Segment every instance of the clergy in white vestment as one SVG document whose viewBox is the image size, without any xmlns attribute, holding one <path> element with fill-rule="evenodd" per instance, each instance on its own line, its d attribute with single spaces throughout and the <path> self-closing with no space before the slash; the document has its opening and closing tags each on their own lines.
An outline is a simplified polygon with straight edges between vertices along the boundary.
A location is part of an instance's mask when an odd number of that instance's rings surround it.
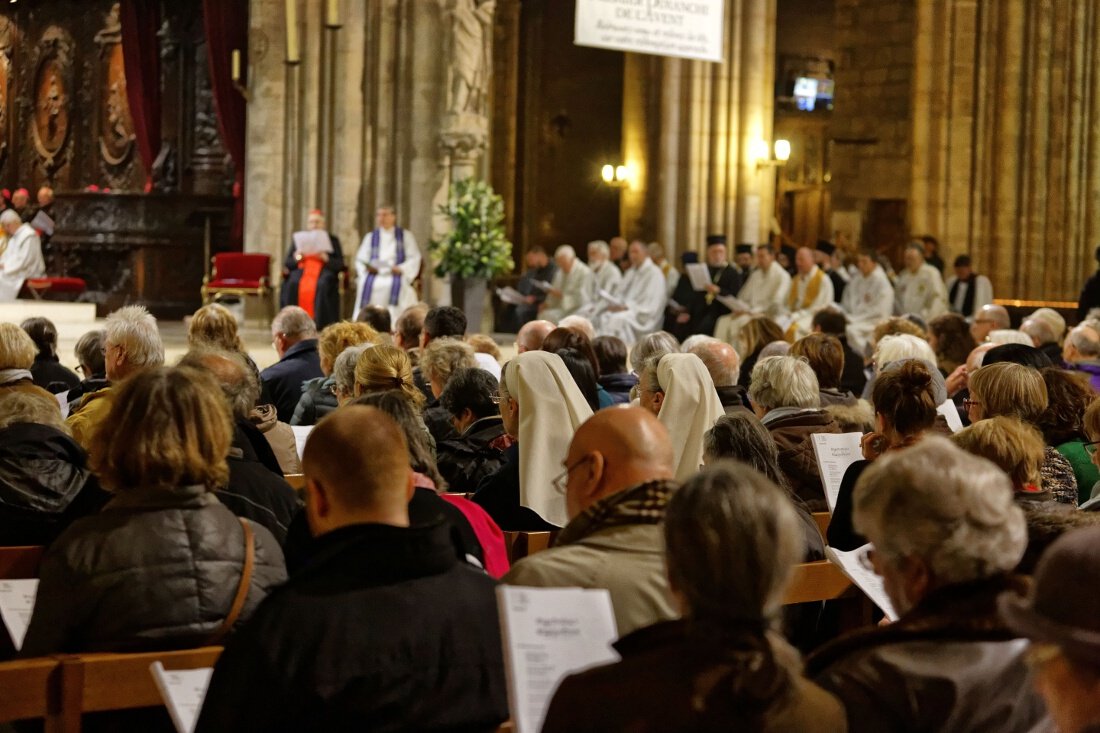
<svg viewBox="0 0 1100 733">
<path fill-rule="evenodd" d="M 719 318 L 715 328 L 714 337 L 736 346 L 739 332 L 750 319 L 757 315 L 765 315 L 773 319 L 784 312 L 792 278 L 776 261 L 774 252 L 770 245 L 764 244 L 756 248 L 756 266 L 739 292 L 737 297 L 748 306 L 748 310 L 733 312 Z"/>
<path fill-rule="evenodd" d="M 665 278 L 660 269 L 649 257 L 644 243 L 636 241 L 629 246 L 628 254 L 631 267 L 626 273 L 616 294 L 618 302 L 609 304 L 599 318 L 596 329 L 600 335 L 614 336 L 622 340 L 628 347 L 644 336 L 659 330 L 662 326 L 667 299 Z"/>
<path fill-rule="evenodd" d="M 849 345 L 860 355 L 864 355 L 875 326 L 892 315 L 895 301 L 895 292 L 887 276 L 871 252 L 859 252 L 856 261 L 856 274 L 850 279 L 842 297 L 842 306 L 847 314 L 848 323 L 847 332 Z"/>
<path fill-rule="evenodd" d="M 45 276 L 46 272 L 39 234 L 28 224 L 22 223 L 20 216 L 14 209 L 7 209 L 0 216 L 0 226 L 6 236 L 6 244 L 0 257 L 0 302 L 11 301 L 16 299 L 26 279 Z"/>
<path fill-rule="evenodd" d="M 595 240 L 587 244 L 588 265 L 593 274 L 590 283 L 590 291 L 586 298 L 586 303 L 575 313 L 594 321 L 605 309 L 608 302 L 599 296 L 600 289 L 611 294 L 616 293 L 622 283 L 622 272 L 617 265 L 610 261 L 610 249 L 608 243 L 602 240 Z"/>
<path fill-rule="evenodd" d="M 421 255 L 413 233 L 396 225 L 396 211 L 391 205 L 383 205 L 376 210 L 376 228 L 365 236 L 357 253 L 355 263 L 358 276 L 358 283 L 353 320 L 357 317 L 360 309 L 367 305 L 380 305 L 388 308 L 393 322 L 407 308 L 417 302 L 418 297 L 413 285 L 421 267 Z"/>
<path fill-rule="evenodd" d="M 786 305 L 790 322 L 786 332 L 787 339 L 792 342 L 810 333 L 814 313 L 822 307 L 834 301 L 834 290 L 832 281 L 825 271 L 816 265 L 814 251 L 806 247 L 800 247 L 795 255 L 796 273 L 790 284 Z"/>
<path fill-rule="evenodd" d="M 954 262 L 954 275 L 947 280 L 946 287 L 951 311 L 962 315 L 971 321 L 982 307 L 993 303 L 993 291 L 991 282 L 988 278 L 973 271 L 971 259 L 968 255 L 959 255 Z"/>
<path fill-rule="evenodd" d="M 610 252 L 608 244 L 600 239 L 589 243 L 587 248 L 588 264 L 594 275 L 594 287 L 614 293 L 618 288 L 622 280 L 622 271 L 610 261 Z"/>
<path fill-rule="evenodd" d="M 554 260 L 558 267 L 540 313 L 541 319 L 557 323 L 567 316 L 576 314 L 589 299 L 592 293 L 593 273 L 587 265 L 578 259 L 575 250 L 570 245 L 561 245 L 555 252 Z"/>
<path fill-rule="evenodd" d="M 934 267 L 925 262 L 923 245 L 918 242 L 907 246 L 904 255 L 904 268 L 898 276 L 895 286 L 897 311 L 900 314 L 915 314 L 927 322 L 939 315 L 948 311 L 947 292 L 941 273 Z"/>
</svg>

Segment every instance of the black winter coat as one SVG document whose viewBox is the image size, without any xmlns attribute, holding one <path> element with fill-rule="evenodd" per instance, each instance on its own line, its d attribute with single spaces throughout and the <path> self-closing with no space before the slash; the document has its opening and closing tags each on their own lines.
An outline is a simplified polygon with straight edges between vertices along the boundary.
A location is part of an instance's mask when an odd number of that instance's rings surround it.
<svg viewBox="0 0 1100 733">
<path fill-rule="evenodd" d="M 21 653 L 26 658 L 62 652 L 70 653 L 102 651 L 126 652 L 195 647 L 207 642 L 226 617 L 240 580 L 245 550 L 244 533 L 237 518 L 202 486 L 188 486 L 171 491 L 137 490 L 118 495 L 97 514 L 74 522 L 47 551 L 42 564 L 37 599 Z M 246 619 L 270 590 L 286 580 L 282 553 L 271 534 L 261 526 L 254 526 L 256 557 L 250 588 L 239 619 Z"/>
<path fill-rule="evenodd" d="M 16 423 L 0 430 L 0 546 L 48 545 L 74 520 L 97 511 L 109 499 L 109 495 L 99 489 L 97 481 L 87 468 L 85 452 L 72 438 L 50 426 L 28 423 Z"/>
<path fill-rule="evenodd" d="M 300 507 L 297 495 L 285 479 L 274 473 L 261 463 L 243 431 L 238 427 L 233 446 L 228 457 L 229 481 L 227 486 L 217 491 L 218 499 L 237 516 L 249 519 L 268 529 L 281 546 L 285 540 L 289 526 Z"/>
<path fill-rule="evenodd" d="M 297 730 L 354 731 L 492 731 L 509 716 L 494 581 L 483 573 L 457 562 L 444 522 L 428 526 L 398 527 L 375 524 L 351 525 L 320 536 L 316 552 L 306 566 L 267 598 L 251 620 L 229 641 L 216 666 L 196 728 L 197 732 Z"/>
<path fill-rule="evenodd" d="M 297 342 L 286 351 L 280 361 L 263 370 L 260 375 L 262 387 L 260 404 L 273 404 L 276 408 L 279 421 L 289 423 L 301 397 L 303 385 L 306 381 L 323 376 L 320 366 L 318 347 L 318 340 L 314 338 Z"/>
<path fill-rule="evenodd" d="M 60 364 L 58 357 L 54 355 L 46 355 L 39 353 L 35 358 L 30 370 L 35 384 L 55 394 L 75 388 L 81 381 L 77 374 Z"/>
<path fill-rule="evenodd" d="M 451 492 L 474 492 L 483 479 L 499 470 L 505 463 L 505 451 L 510 442 L 505 436 L 502 419 L 498 416 L 482 418 L 474 423 L 461 435 L 438 442 L 436 448 L 438 469 L 446 481 Z"/>
</svg>

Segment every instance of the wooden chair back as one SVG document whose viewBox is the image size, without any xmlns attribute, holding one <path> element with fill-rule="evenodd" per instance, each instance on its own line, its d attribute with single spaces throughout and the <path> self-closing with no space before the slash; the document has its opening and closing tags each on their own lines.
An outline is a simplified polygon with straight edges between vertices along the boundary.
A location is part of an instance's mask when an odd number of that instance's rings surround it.
<svg viewBox="0 0 1100 733">
<path fill-rule="evenodd" d="M 163 701 L 150 671 L 150 664 L 159 660 L 166 670 L 190 669 L 214 666 L 223 647 L 203 647 L 186 650 L 129 654 L 87 654 L 62 658 L 61 667 L 66 719 L 84 713 L 138 708 L 162 705 Z"/>
<path fill-rule="evenodd" d="M 12 546 L 10 547 L 0 547 L 0 580 L 29 579 L 37 578 L 39 568 L 44 551 L 44 546 Z"/>
<path fill-rule="evenodd" d="M 504 532 L 510 563 L 514 563 L 523 558 L 550 547 L 558 532 L 542 531 L 544 532 Z"/>
<path fill-rule="evenodd" d="M 304 474 L 287 474 L 283 477 L 289 485 L 297 492 L 301 492 L 305 490 L 306 481 Z"/>
<path fill-rule="evenodd" d="M 843 574 L 837 566 L 828 561 L 796 564 L 784 601 L 785 604 L 792 604 L 833 600 L 844 596 L 856 590 L 849 578 Z"/>
<path fill-rule="evenodd" d="M 831 513 L 827 512 L 814 512 L 812 516 L 823 539 L 826 538 L 827 530 L 831 520 Z"/>
<path fill-rule="evenodd" d="M 0 724 L 25 719 L 44 719 L 46 733 L 55 733 L 61 729 L 60 663 L 56 658 L 40 658 L 0 663 Z"/>
</svg>

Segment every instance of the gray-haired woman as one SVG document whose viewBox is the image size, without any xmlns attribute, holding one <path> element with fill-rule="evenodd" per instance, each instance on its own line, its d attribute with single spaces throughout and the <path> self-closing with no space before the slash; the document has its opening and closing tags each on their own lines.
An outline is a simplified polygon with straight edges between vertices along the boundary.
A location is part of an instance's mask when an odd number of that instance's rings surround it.
<svg viewBox="0 0 1100 733">
<path fill-rule="evenodd" d="M 873 462 L 860 478 L 854 493 L 854 525 L 874 547 L 868 558 L 901 618 L 890 626 L 859 631 L 828 644 L 807 660 L 807 672 L 822 686 L 838 695 L 846 705 L 851 731 L 994 731 L 1010 733 L 1045 729 L 1046 710 L 1031 686 L 1024 656 L 1028 643 L 1006 627 L 997 610 L 997 596 L 1008 589 L 1022 590 L 1022 582 L 1011 574 L 1026 549 L 1027 532 L 1023 513 L 1015 503 L 1009 478 L 991 462 L 968 454 L 941 437 L 932 436 L 903 451 L 890 452 Z"/>
<path fill-rule="evenodd" d="M 671 498 L 664 521 L 669 583 L 681 608 L 683 619 L 659 623 L 626 635 L 615 644 L 622 661 L 565 678 L 554 695 L 542 733 L 625 730 L 641 733 L 672 731 L 846 731 L 845 716 L 837 701 L 800 675 L 798 654 L 774 631 L 793 563 L 800 561 L 804 545 L 795 513 L 782 488 L 744 464 L 726 461 L 708 467 L 688 482 Z"/>
</svg>

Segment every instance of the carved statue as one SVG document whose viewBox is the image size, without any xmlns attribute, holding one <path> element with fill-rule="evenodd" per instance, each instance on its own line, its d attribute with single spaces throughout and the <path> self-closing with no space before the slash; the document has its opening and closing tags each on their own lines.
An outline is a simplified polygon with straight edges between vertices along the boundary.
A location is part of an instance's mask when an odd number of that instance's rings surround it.
<svg viewBox="0 0 1100 733">
<path fill-rule="evenodd" d="M 449 111 L 458 114 L 469 112 L 484 114 L 485 100 L 487 96 L 491 57 L 493 14 L 495 10 L 496 0 L 456 0 L 452 15 L 452 78 Z"/>
</svg>

